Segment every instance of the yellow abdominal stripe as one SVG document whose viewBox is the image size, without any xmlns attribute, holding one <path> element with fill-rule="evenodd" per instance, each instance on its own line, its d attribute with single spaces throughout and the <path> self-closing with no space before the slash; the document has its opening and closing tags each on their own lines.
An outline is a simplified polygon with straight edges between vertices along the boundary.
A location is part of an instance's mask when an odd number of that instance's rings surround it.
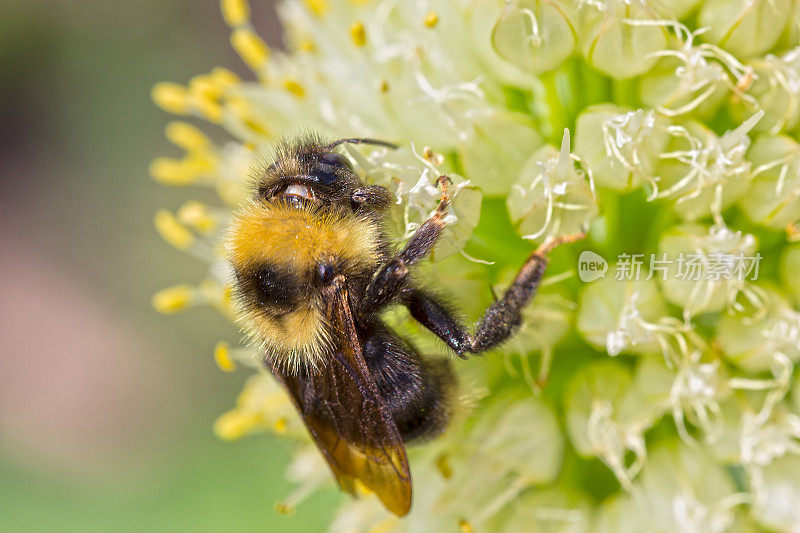
<svg viewBox="0 0 800 533">
<path fill-rule="evenodd" d="M 250 201 L 234 217 L 228 233 L 227 246 L 228 257 L 234 268 L 245 268 L 261 264 L 281 265 L 293 272 L 304 273 L 310 271 L 319 260 L 333 257 L 353 273 L 377 264 L 380 251 L 380 233 L 375 222 L 368 219 L 322 211 L 310 211 L 284 205 Z M 315 368 L 321 365 L 331 343 L 329 324 L 312 295 L 289 312 L 277 317 L 243 305 L 238 312 L 239 321 L 251 341 L 287 371 L 295 370 L 303 363 Z"/>
<path fill-rule="evenodd" d="M 261 353 L 268 356 L 283 372 L 294 373 L 304 364 L 311 369 L 323 367 L 325 355 L 332 344 L 327 322 L 322 313 L 312 307 L 293 311 L 277 320 L 253 310 L 245 311 L 241 314 L 239 319 L 250 341 L 258 347 Z"/>
</svg>

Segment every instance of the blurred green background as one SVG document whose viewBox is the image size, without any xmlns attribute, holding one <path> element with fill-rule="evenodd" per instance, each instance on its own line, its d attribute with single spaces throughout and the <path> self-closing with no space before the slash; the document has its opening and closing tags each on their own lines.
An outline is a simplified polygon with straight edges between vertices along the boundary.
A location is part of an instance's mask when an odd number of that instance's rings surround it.
<svg viewBox="0 0 800 533">
<path fill-rule="evenodd" d="M 215 417 L 232 406 L 247 372 L 226 375 L 217 370 L 210 355 L 217 340 L 237 341 L 238 333 L 212 310 L 202 309 L 179 315 L 159 316 L 150 307 L 150 294 L 164 286 L 201 279 L 205 266 L 163 244 L 153 228 L 152 216 L 159 207 L 175 208 L 188 198 L 187 191 L 161 188 L 146 176 L 151 157 L 178 153 L 162 136 L 169 117 L 150 102 L 150 87 L 159 80 L 183 82 L 220 64 L 248 77 L 247 69 L 231 50 L 217 0 L 61 1 L 4 0 L 0 5 L 0 377 L 0 531 L 318 531 L 329 521 L 333 502 L 339 497 L 333 489 L 316 494 L 291 518 L 276 514 L 272 507 L 293 489 L 283 476 L 289 455 L 286 444 L 262 435 L 231 444 L 218 441 L 211 430 Z M 280 31 L 271 1 L 254 2 L 254 22 L 270 45 L 280 45 Z"/>
</svg>

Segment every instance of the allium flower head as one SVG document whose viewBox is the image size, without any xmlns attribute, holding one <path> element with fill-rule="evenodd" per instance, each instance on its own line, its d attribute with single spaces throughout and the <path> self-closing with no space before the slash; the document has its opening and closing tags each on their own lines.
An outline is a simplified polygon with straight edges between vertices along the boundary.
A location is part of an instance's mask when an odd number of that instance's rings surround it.
<svg viewBox="0 0 800 533">
<path fill-rule="evenodd" d="M 527 309 L 516 337 L 484 356 L 452 361 L 460 383 L 454 419 L 442 437 L 408 448 L 415 494 L 411 513 L 402 520 L 388 513 L 367 490 L 358 500 L 343 496 L 332 531 L 723 531 L 756 530 L 797 531 L 800 515 L 800 384 L 795 367 L 800 359 L 800 3 L 792 0 L 282 0 L 277 10 L 284 29 L 284 48 L 272 49 L 257 35 L 246 0 L 221 0 L 222 16 L 231 29 L 231 44 L 252 73 L 244 79 L 221 67 L 183 83 L 159 82 L 152 91 L 157 106 L 184 119 L 168 124 L 165 136 L 183 152 L 178 158 L 156 157 L 149 170 L 164 186 L 211 190 L 214 201 L 191 201 L 157 212 L 154 225 L 168 243 L 209 265 L 204 279 L 164 289 L 153 297 L 153 307 L 164 314 L 210 304 L 228 321 L 237 317 L 223 241 L 234 209 L 247 202 L 251 180 L 269 164 L 281 140 L 312 130 L 329 138 L 363 136 L 394 142 L 400 148 L 354 145 L 341 149 L 363 181 L 388 188 L 394 200 L 383 224 L 392 241 L 400 247 L 436 209 L 441 194 L 435 182 L 444 173 L 452 179 L 453 201 L 446 214 L 446 232 L 416 276 L 450 297 L 470 321 L 478 319 L 537 244 L 586 229 L 586 240 L 555 250 L 537 298 Z M 294 455 L 286 475 L 298 488 L 275 506 L 281 513 L 302 512 L 302 500 L 333 480 L 283 388 L 265 371 L 259 344 L 229 338 L 208 349 L 224 372 L 250 373 L 234 406 L 218 418 L 213 431 L 227 441 L 266 431 L 290 441 Z M 426 353 L 450 356 L 445 348 L 401 309 L 393 309 L 383 318 Z M 223 129 L 222 141 L 213 142 L 197 119 Z"/>
</svg>

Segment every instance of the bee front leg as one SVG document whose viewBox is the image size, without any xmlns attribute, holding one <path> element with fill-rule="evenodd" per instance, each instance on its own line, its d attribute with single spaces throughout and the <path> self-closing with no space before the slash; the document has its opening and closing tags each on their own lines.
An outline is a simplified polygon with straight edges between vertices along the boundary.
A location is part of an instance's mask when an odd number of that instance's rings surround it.
<svg viewBox="0 0 800 533">
<path fill-rule="evenodd" d="M 541 281 L 548 263 L 547 253 L 559 244 L 576 241 L 584 237 L 584 232 L 548 241 L 530 255 L 503 296 L 488 308 L 476 326 L 475 333 L 471 335 L 464 327 L 441 302 L 419 290 L 409 290 L 404 293 L 402 300 L 414 318 L 449 345 L 462 359 L 466 353 L 477 354 L 491 349 L 509 338 L 522 322 L 522 310 L 533 297 Z"/>
<path fill-rule="evenodd" d="M 436 182 L 442 189 L 442 197 L 433 215 L 422 223 L 399 253 L 378 269 L 365 291 L 361 306 L 361 312 L 366 314 L 374 312 L 390 302 L 404 286 L 411 267 L 430 253 L 441 236 L 446 226 L 445 219 L 446 212 L 451 200 L 449 189 L 450 179 L 446 176 L 440 176 Z"/>
</svg>

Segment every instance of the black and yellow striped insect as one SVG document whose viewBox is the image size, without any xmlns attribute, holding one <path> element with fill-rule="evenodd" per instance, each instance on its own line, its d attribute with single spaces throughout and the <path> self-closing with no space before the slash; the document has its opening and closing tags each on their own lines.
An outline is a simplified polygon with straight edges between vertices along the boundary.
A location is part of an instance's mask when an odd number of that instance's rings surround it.
<svg viewBox="0 0 800 533">
<path fill-rule="evenodd" d="M 312 437 L 344 490 L 354 494 L 357 481 L 374 491 L 388 509 L 401 517 L 411 509 L 412 485 L 405 444 L 442 432 L 452 415 L 455 380 L 448 360 L 427 358 L 382 322 L 380 313 L 393 304 L 407 307 L 411 316 L 443 340 L 458 356 L 483 352 L 506 340 L 521 322 L 520 312 L 535 292 L 547 264 L 546 251 L 559 242 L 552 241 L 529 256 L 504 296 L 489 307 L 472 335 L 442 300 L 416 285 L 409 275 L 415 264 L 428 255 L 445 229 L 445 217 L 450 201 L 449 179 L 442 175 L 437 182 L 442 194 L 437 208 L 401 249 L 395 251 L 381 225 L 392 198 L 384 187 L 363 184 L 337 147 L 345 143 L 395 146 L 378 140 L 355 138 L 326 142 L 315 136 L 308 136 L 280 145 L 274 161 L 256 180 L 252 197 L 235 213 L 227 239 L 227 254 L 234 271 L 238 317 L 250 340 L 260 348 L 266 366 L 291 396 Z"/>
</svg>

